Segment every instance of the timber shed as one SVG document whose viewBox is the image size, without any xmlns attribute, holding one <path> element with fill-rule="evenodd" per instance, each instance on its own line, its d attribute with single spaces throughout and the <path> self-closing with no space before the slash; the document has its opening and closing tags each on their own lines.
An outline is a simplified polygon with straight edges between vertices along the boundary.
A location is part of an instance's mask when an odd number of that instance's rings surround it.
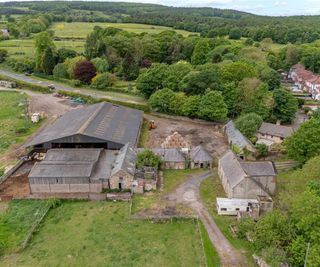
<svg viewBox="0 0 320 267">
<path fill-rule="evenodd" d="M 135 148 L 138 141 L 143 118 L 143 112 L 141 111 L 112 104 L 107 102 L 103 102 L 70 111 L 58 119 L 51 125 L 45 129 L 30 142 L 25 146 L 32 147 L 36 150 L 40 150 L 45 151 L 52 148 L 102 148 L 110 150 L 118 150 L 128 143 Z"/>
</svg>

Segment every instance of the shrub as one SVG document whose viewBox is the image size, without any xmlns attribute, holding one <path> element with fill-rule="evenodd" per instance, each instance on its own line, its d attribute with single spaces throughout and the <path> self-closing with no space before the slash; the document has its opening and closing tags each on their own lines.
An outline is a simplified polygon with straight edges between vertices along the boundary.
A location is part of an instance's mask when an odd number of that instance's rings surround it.
<svg viewBox="0 0 320 267">
<path fill-rule="evenodd" d="M 161 158 L 153 152 L 150 150 L 145 150 L 139 153 L 138 154 L 136 164 L 137 168 L 141 168 L 145 166 L 152 167 L 159 169 L 161 165 Z"/>
<path fill-rule="evenodd" d="M 268 147 L 264 144 L 256 144 L 255 147 L 257 151 L 256 157 L 259 158 L 265 158 L 268 154 Z"/>
<path fill-rule="evenodd" d="M 115 81 L 116 81 L 116 77 L 113 75 L 109 73 L 99 73 L 101 74 L 97 74 L 92 80 L 91 87 L 95 89 L 102 90 L 106 90 L 106 88 L 111 86 L 114 85 Z"/>
<path fill-rule="evenodd" d="M 68 73 L 66 68 L 64 64 L 62 63 L 60 63 L 56 65 L 53 70 L 53 74 L 54 78 L 59 79 L 63 79 L 68 78 Z"/>
<path fill-rule="evenodd" d="M 7 50 L 1 49 L 0 50 L 0 63 L 1 63 L 6 60 L 4 59 L 6 58 L 8 53 L 7 54 Z"/>
<path fill-rule="evenodd" d="M 90 61 L 94 64 L 94 65 L 97 71 L 97 72 L 102 73 L 107 72 L 109 67 L 109 65 L 106 59 L 102 58 L 95 58 Z"/>
<path fill-rule="evenodd" d="M 86 84 L 89 84 L 91 81 L 94 76 L 95 78 L 96 73 L 96 69 L 92 62 L 91 62 L 87 60 L 84 60 L 77 63 L 74 70 L 74 77 L 82 82 Z"/>
</svg>

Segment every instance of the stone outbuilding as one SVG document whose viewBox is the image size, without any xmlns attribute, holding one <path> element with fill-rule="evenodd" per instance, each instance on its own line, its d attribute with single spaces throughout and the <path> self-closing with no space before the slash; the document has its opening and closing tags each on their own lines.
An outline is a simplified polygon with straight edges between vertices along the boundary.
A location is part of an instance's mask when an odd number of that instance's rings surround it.
<svg viewBox="0 0 320 267">
<path fill-rule="evenodd" d="M 137 155 L 136 151 L 131 147 L 127 143 L 117 154 L 117 156 L 112 169 L 109 181 L 109 188 L 112 189 L 125 190 L 129 190 L 131 189 L 135 174 L 136 168 L 135 169 Z"/>
<path fill-rule="evenodd" d="M 228 198 L 255 199 L 259 196 L 269 196 L 275 194 L 276 184 L 276 172 L 273 163 L 269 161 L 261 161 L 252 162 L 240 160 L 232 151 L 228 151 L 220 158 L 219 162 L 218 173 L 224 189 Z"/>
<path fill-rule="evenodd" d="M 292 127 L 288 126 L 284 126 L 282 125 L 269 123 L 263 122 L 257 132 L 257 138 L 260 140 L 267 140 L 277 144 L 281 144 L 284 140 L 286 138 L 292 135 L 294 131 Z"/>
<path fill-rule="evenodd" d="M 203 146 L 199 145 L 199 146 L 192 148 L 190 152 L 190 165 L 191 169 L 198 168 L 212 168 L 213 162 L 213 158 L 209 153 Z"/>
<path fill-rule="evenodd" d="M 242 154 L 244 150 L 245 149 L 246 149 L 251 152 L 255 152 L 255 149 L 253 145 L 235 126 L 234 122 L 231 120 L 225 125 L 223 129 L 229 145 L 232 149 L 234 145 L 235 146 L 239 149 L 240 154 Z"/>
</svg>

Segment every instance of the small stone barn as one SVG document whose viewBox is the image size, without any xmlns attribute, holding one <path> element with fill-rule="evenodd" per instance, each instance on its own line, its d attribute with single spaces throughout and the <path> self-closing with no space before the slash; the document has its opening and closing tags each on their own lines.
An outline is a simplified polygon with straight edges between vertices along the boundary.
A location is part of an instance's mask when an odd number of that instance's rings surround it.
<svg viewBox="0 0 320 267">
<path fill-rule="evenodd" d="M 260 140 L 267 140 L 277 144 L 281 144 L 284 140 L 286 138 L 292 135 L 294 131 L 292 127 L 269 123 L 267 123 L 263 122 L 257 132 L 257 138 Z"/>
<path fill-rule="evenodd" d="M 141 126 L 143 118 L 143 112 L 137 110 L 124 107 L 105 102 L 103 102 L 70 111 L 55 121 L 52 125 L 48 127 L 38 135 L 30 142 L 25 146 L 30 147 L 37 151 L 46 151 L 52 148 L 102 148 L 110 150 L 118 150 L 128 143 L 132 146 L 136 146 L 138 141 Z"/>
<path fill-rule="evenodd" d="M 135 171 L 136 152 L 127 143 L 120 151 L 100 149 L 88 149 L 84 148 L 80 149 L 50 149 L 43 160 L 34 165 L 28 177 L 30 186 L 31 194 L 74 194 L 81 193 L 85 194 L 96 193 L 101 193 L 103 189 L 115 189 L 124 190 L 131 189 Z"/>
<path fill-rule="evenodd" d="M 213 158 L 205 148 L 200 145 L 199 146 L 192 148 L 190 152 L 190 165 L 191 169 L 198 168 L 212 168 L 213 162 Z"/>
<path fill-rule="evenodd" d="M 161 168 L 164 169 L 174 169 L 179 170 L 188 168 L 187 167 L 187 160 L 185 156 L 179 149 L 175 148 L 152 148 L 148 150 L 150 150 L 161 158 L 162 163 Z M 141 152 L 145 150 L 144 148 L 139 148 L 137 152 Z"/>
<path fill-rule="evenodd" d="M 226 193 L 228 198 L 254 199 L 258 196 L 269 196 L 274 194 L 276 187 L 276 172 L 273 163 L 268 161 L 260 162 L 248 162 L 240 160 L 232 151 L 228 151 L 220 158 L 219 163 L 218 172 L 224 189 Z"/>
</svg>

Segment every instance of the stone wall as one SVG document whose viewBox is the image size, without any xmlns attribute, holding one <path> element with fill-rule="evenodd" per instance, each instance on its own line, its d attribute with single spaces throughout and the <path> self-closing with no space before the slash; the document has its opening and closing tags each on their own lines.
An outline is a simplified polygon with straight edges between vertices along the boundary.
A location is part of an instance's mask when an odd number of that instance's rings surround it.
<svg viewBox="0 0 320 267">
<path fill-rule="evenodd" d="M 169 169 L 182 170 L 186 169 L 186 162 L 163 162 L 162 167 L 162 169 Z"/>
<path fill-rule="evenodd" d="M 264 139 L 272 141 L 277 144 L 281 144 L 283 142 L 283 138 L 282 138 L 275 136 L 264 134 L 258 133 L 257 136 L 258 139 Z"/>
<path fill-rule="evenodd" d="M 102 184 L 30 184 L 30 186 L 31 194 L 42 193 L 48 193 L 52 194 L 59 193 L 101 193 L 102 189 Z"/>
<path fill-rule="evenodd" d="M 125 172 L 121 171 L 118 172 L 110 177 L 110 189 L 119 189 L 119 184 L 121 184 L 121 189 L 131 189 L 133 180 L 133 176 Z"/>
</svg>

